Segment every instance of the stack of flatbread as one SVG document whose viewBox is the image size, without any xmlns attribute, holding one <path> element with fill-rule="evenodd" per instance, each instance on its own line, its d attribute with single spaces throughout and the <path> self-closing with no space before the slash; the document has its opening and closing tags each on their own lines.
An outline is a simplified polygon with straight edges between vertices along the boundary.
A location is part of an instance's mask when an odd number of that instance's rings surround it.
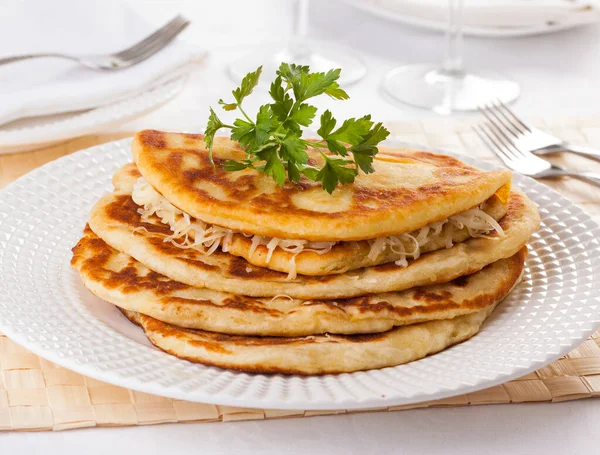
<svg viewBox="0 0 600 455">
<path fill-rule="evenodd" d="M 82 239 L 74 248 L 72 263 L 90 292 L 120 308 L 134 322 L 140 325 L 153 345 L 177 357 L 204 364 L 250 372 L 296 374 L 318 374 L 348 372 L 398 365 L 435 353 L 475 335 L 496 306 L 520 282 L 529 239 L 540 223 L 535 203 L 511 186 L 510 171 L 481 172 L 451 157 L 422 151 L 380 147 L 372 174 L 358 176 L 354 184 L 340 186 L 330 195 L 316 182 L 304 180 L 279 187 L 273 179 L 252 169 L 228 173 L 221 165 L 228 159 L 245 159 L 245 152 L 232 140 L 217 137 L 213 150 L 213 166 L 201 135 L 141 131 L 131 144 L 134 162 L 123 167 L 113 177 L 114 190 L 94 206 Z M 320 165 L 321 156 L 309 150 L 310 164 Z"/>
</svg>

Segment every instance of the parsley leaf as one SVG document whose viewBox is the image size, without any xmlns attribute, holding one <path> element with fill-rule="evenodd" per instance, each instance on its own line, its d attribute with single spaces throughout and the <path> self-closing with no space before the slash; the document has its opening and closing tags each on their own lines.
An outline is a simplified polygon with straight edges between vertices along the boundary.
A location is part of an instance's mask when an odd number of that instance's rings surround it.
<svg viewBox="0 0 600 455">
<path fill-rule="evenodd" d="M 331 132 L 336 125 L 336 121 L 333 117 L 331 111 L 327 110 L 322 114 L 320 121 L 321 125 L 317 132 L 322 138 L 328 137 Z"/>
<path fill-rule="evenodd" d="M 260 146 L 269 139 L 271 130 L 278 122 L 273 117 L 273 113 L 271 108 L 268 104 L 260 107 L 259 111 L 256 118 L 255 141 L 255 146 Z"/>
<path fill-rule="evenodd" d="M 223 106 L 223 109 L 227 111 L 235 110 L 238 106 L 236 103 L 227 103 L 225 102 L 221 99 L 219 99 L 218 104 Z"/>
<path fill-rule="evenodd" d="M 262 105 L 253 120 L 243 109 L 242 102 L 256 87 L 262 72 L 262 66 L 244 77 L 239 87 L 232 91 L 235 102 L 218 101 L 225 111 L 239 111 L 244 118 L 237 118 L 232 125 L 223 124 L 211 107 L 205 135 L 205 141 L 212 162 L 212 149 L 215 133 L 222 128 L 229 128 L 231 139 L 239 142 L 246 152 L 246 158 L 240 161 L 228 160 L 223 165 L 224 169 L 233 172 L 249 168 L 272 177 L 282 187 L 287 179 L 292 182 L 299 182 L 303 176 L 310 180 L 321 182 L 323 188 L 331 194 L 339 184 L 353 183 L 360 171 L 367 173 L 374 172 L 373 160 L 378 151 L 377 145 L 390 134 L 381 123 L 374 124 L 370 115 L 344 120 L 336 130 L 337 122 L 330 110 L 326 110 L 320 117 L 318 133 L 320 140 L 310 141 L 302 138 L 302 128 L 312 124 L 317 114 L 317 108 L 307 103 L 308 99 L 324 94 L 336 100 L 348 100 L 348 95 L 338 84 L 340 69 L 311 73 L 308 66 L 282 63 L 268 91 L 273 103 Z M 323 156 L 323 166 L 319 168 L 309 161 L 309 148 Z"/>
<path fill-rule="evenodd" d="M 212 108 L 208 108 L 210 112 L 209 117 L 205 131 L 205 144 L 209 151 L 209 157 L 210 160 L 214 165 L 212 157 L 212 147 L 215 135 L 218 130 L 226 126 L 226 125 L 222 123 Z"/>
<path fill-rule="evenodd" d="M 271 106 L 271 108 L 276 117 L 282 122 L 286 120 L 294 103 L 292 99 L 285 89 L 283 88 L 281 75 L 277 77 L 271 85 L 269 92 L 274 102 Z"/>
<path fill-rule="evenodd" d="M 318 109 L 314 106 L 312 106 L 304 103 L 299 105 L 296 109 L 293 109 L 290 115 L 290 119 L 303 126 L 309 126 L 312 122 Z"/>
<path fill-rule="evenodd" d="M 223 165 L 224 169 L 231 172 L 235 171 L 239 171 L 245 169 L 250 166 L 247 163 L 235 161 L 236 160 L 227 160 Z"/>
<path fill-rule="evenodd" d="M 281 154 L 283 159 L 287 161 L 291 161 L 299 164 L 303 164 L 307 163 L 308 159 L 308 155 L 305 151 L 307 147 L 306 141 L 303 140 L 292 132 L 290 132 L 281 142 Z"/>
<path fill-rule="evenodd" d="M 286 170 L 278 154 L 277 146 L 273 146 L 264 149 L 256 153 L 256 156 L 265 161 L 263 172 L 267 175 L 272 176 L 279 186 L 283 186 L 285 180 Z"/>
<path fill-rule="evenodd" d="M 258 85 L 258 82 L 262 72 L 262 65 L 256 71 L 248 73 L 243 79 L 239 87 L 232 91 L 232 93 L 238 105 L 241 104 L 244 98 L 252 93 L 253 89 Z"/>
<path fill-rule="evenodd" d="M 375 171 L 372 165 L 374 157 L 378 152 L 377 144 L 387 138 L 390 133 L 381 123 L 378 123 L 362 138 L 362 142 L 353 146 L 351 149 L 355 161 L 362 171 L 366 173 L 371 173 Z"/>
<path fill-rule="evenodd" d="M 252 122 L 241 119 L 235 119 L 230 138 L 239 142 L 244 147 L 251 151 L 265 143 L 269 139 L 271 129 L 275 121 L 271 109 L 269 105 L 265 105 L 260 108 L 256 118 L 256 122 Z"/>
<path fill-rule="evenodd" d="M 307 177 L 309 179 L 313 181 L 317 181 L 317 175 L 319 171 L 320 170 L 316 168 L 311 166 L 304 166 L 301 171 L 301 173 Z"/>
<path fill-rule="evenodd" d="M 335 189 L 338 183 L 346 184 L 349 183 L 353 183 L 357 174 L 356 169 L 347 167 L 352 162 L 339 158 L 333 158 L 325 157 L 325 166 L 316 174 L 315 181 L 321 181 L 324 189 L 331 194 Z"/>
<path fill-rule="evenodd" d="M 300 78 L 302 74 L 309 74 L 310 70 L 311 69 L 307 66 L 298 65 L 294 64 L 282 63 L 277 71 L 277 75 L 287 82 L 288 86 L 292 86 L 294 81 Z"/>
<path fill-rule="evenodd" d="M 326 111 L 321 117 L 321 126 L 317 132 L 327 144 L 330 151 L 335 154 L 343 156 L 347 156 L 349 151 L 345 144 L 349 144 L 355 146 L 364 142 L 364 137 L 368 134 L 373 123 L 369 114 L 359 119 L 348 119 L 344 121 L 340 127 L 333 131 L 336 123 L 330 111 Z"/>
<path fill-rule="evenodd" d="M 329 140 L 333 140 L 348 143 L 354 145 L 361 143 L 363 141 L 363 137 L 368 134 L 373 123 L 370 119 L 372 116 L 368 115 L 358 119 L 353 118 L 345 120 L 339 128 L 323 139 Z"/>
<path fill-rule="evenodd" d="M 330 84 L 332 85 L 326 89 L 324 93 L 333 98 L 339 100 L 345 100 L 349 99 L 349 95 L 342 89 L 340 88 L 338 83 L 334 81 L 334 83 Z"/>
<path fill-rule="evenodd" d="M 231 130 L 231 139 L 237 141 L 244 147 L 251 148 L 255 146 L 255 133 L 256 129 L 254 124 L 245 120 L 241 119 L 236 119 L 234 122 L 234 126 Z"/>
</svg>

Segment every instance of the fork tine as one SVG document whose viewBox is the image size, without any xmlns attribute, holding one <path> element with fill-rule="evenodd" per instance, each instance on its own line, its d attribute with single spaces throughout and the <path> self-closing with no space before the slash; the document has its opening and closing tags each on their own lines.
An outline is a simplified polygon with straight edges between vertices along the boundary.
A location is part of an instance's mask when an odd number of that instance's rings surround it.
<svg viewBox="0 0 600 455">
<path fill-rule="evenodd" d="M 488 128 L 490 128 L 489 124 L 495 128 L 490 130 L 494 133 L 503 144 L 507 142 L 512 146 L 512 149 L 508 147 L 515 157 L 518 158 L 519 151 L 514 141 L 504 132 L 507 130 L 511 132 L 513 137 L 517 139 L 516 135 L 507 127 L 505 123 L 501 121 L 498 117 L 487 105 L 480 109 L 480 110 L 489 122 Z M 501 140 L 497 133 L 500 133 L 505 140 Z M 515 150 L 518 153 L 514 153 Z"/>
<path fill-rule="evenodd" d="M 503 144 L 512 154 L 516 159 L 520 159 L 528 157 L 527 153 L 522 151 L 515 143 L 506 133 L 504 129 L 498 126 L 498 124 L 491 122 L 492 123 L 487 125 L 492 132 Z"/>
<path fill-rule="evenodd" d="M 154 50 L 158 46 L 162 44 L 166 38 L 174 36 L 179 33 L 180 30 L 189 24 L 183 17 L 178 16 L 160 29 L 161 30 L 151 35 L 137 44 L 119 53 L 119 58 L 129 61 L 133 60 Z"/>
<path fill-rule="evenodd" d="M 173 31 L 178 29 L 184 24 L 190 23 L 182 16 L 178 15 L 159 29 L 137 43 L 115 54 L 115 56 L 124 60 L 128 60 L 133 58 L 142 53 L 147 51 L 152 48 L 161 37 L 170 35 Z"/>
<path fill-rule="evenodd" d="M 496 145 L 502 148 L 506 154 L 514 160 L 518 160 L 523 158 L 519 151 L 510 141 L 510 140 L 502 130 L 498 129 L 496 125 L 492 125 L 488 123 L 484 124 L 495 139 Z"/>
<path fill-rule="evenodd" d="M 128 48 L 121 51 L 116 55 L 118 55 L 123 58 L 130 57 L 146 49 L 150 45 L 151 45 L 164 34 L 175 28 L 179 24 L 186 19 L 179 15 L 171 20 L 165 24 L 159 29 L 155 31 L 140 41 L 134 44 Z"/>
<path fill-rule="evenodd" d="M 510 132 L 513 137 L 518 138 L 519 134 L 521 133 L 520 130 L 512 128 L 510 122 L 507 124 L 506 120 L 503 120 L 497 113 L 494 105 L 490 103 L 484 105 L 479 108 L 480 112 L 494 125 L 502 125 L 497 127 L 500 129 L 505 129 Z"/>
<path fill-rule="evenodd" d="M 477 125 L 472 128 L 478 136 L 491 152 L 503 161 L 505 165 L 512 168 L 513 164 L 513 159 L 502 150 L 502 148 L 490 134 L 480 125 Z"/>
<path fill-rule="evenodd" d="M 130 62 L 138 63 L 150 57 L 162 49 L 168 44 L 176 38 L 189 24 L 189 21 L 181 24 L 177 27 L 171 30 L 156 40 L 149 46 L 145 49 L 136 55 L 134 55 L 130 58 Z"/>
<path fill-rule="evenodd" d="M 502 109 L 502 105 L 499 104 L 499 100 L 494 101 L 496 102 L 491 102 L 492 109 L 504 118 L 506 122 L 508 122 L 517 132 L 516 137 L 526 134 L 528 132 L 521 126 L 520 122 L 515 121 L 514 118 L 516 116 L 508 116 L 504 110 Z"/>
<path fill-rule="evenodd" d="M 473 128 L 472 129 L 477 135 L 480 139 L 492 153 L 501 158 L 504 158 L 500 156 L 499 156 L 496 150 L 496 148 L 492 140 L 483 129 L 480 125 L 475 125 L 471 127 Z"/>
<path fill-rule="evenodd" d="M 497 139 L 493 136 L 481 126 L 479 126 L 481 132 L 479 136 L 488 138 L 486 144 L 495 155 L 503 161 L 506 166 L 512 168 L 514 165 L 515 160 L 512 156 L 506 153 L 501 144 L 498 143 Z"/>
<path fill-rule="evenodd" d="M 503 110 L 503 111 L 511 117 L 516 122 L 521 126 L 521 128 L 528 132 L 531 132 L 531 128 L 518 117 L 505 103 L 498 99 L 496 102 Z"/>
<path fill-rule="evenodd" d="M 114 55 L 118 57 L 126 60 L 136 54 L 141 50 L 145 49 L 149 45 L 151 44 L 159 37 L 164 33 L 172 28 L 179 20 L 180 15 L 173 19 L 164 25 L 159 29 L 155 31 L 138 42 L 125 49 L 122 50 Z"/>
</svg>

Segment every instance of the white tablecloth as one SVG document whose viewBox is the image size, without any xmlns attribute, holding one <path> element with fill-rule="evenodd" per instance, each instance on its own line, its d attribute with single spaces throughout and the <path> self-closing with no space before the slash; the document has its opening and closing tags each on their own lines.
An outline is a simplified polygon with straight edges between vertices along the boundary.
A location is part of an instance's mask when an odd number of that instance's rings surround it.
<svg viewBox="0 0 600 455">
<path fill-rule="evenodd" d="M 600 442 L 600 401 L 589 400 L 559 404 L 530 404 L 423 410 L 253 422 L 167 425 L 135 428 L 91 429 L 52 433 L 0 433 L 0 454 L 58 454 L 65 455 L 138 453 L 142 454 L 293 453 L 364 454 L 369 453 L 530 454 L 596 453 Z M 174 101 L 148 116 L 122 126 L 122 130 L 152 127 L 177 130 L 196 130 L 206 121 L 208 106 L 229 93 L 233 86 L 224 73 L 226 64 L 249 47 L 285 36 L 291 25 L 291 3 L 279 0 L 221 0 L 214 2 L 151 0 L 129 0 L 138 11 L 158 25 L 175 12 L 182 11 L 193 20 L 195 26 L 186 31 L 186 38 L 214 51 L 206 70 L 197 74 L 184 93 Z M 502 70 L 520 83 L 524 93 L 514 107 L 525 116 L 600 114 L 600 27 L 589 26 L 580 29 L 543 36 L 501 40 L 465 38 L 465 58 L 469 66 Z M 351 100 L 343 102 L 325 102 L 339 118 L 371 113 L 376 120 L 406 120 L 428 118 L 436 115 L 390 102 L 380 92 L 379 83 L 384 73 L 398 64 L 440 60 L 443 52 L 443 39 L 441 35 L 373 18 L 337 1 L 313 2 L 310 25 L 313 37 L 341 41 L 362 54 L 370 70 L 367 78 L 349 89 Z M 259 92 L 248 104 L 249 111 L 266 100 L 266 92 Z"/>
</svg>

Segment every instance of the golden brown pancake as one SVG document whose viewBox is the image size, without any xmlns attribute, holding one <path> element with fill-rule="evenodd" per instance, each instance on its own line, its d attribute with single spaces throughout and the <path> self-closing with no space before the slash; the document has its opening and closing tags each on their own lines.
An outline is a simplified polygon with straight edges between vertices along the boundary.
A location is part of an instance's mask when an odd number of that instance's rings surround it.
<svg viewBox="0 0 600 455">
<path fill-rule="evenodd" d="M 371 293 L 398 291 L 418 286 L 447 282 L 464 275 L 469 275 L 496 261 L 513 256 L 523 247 L 539 224 L 539 215 L 534 203 L 521 193 L 512 192 L 507 215 L 500 222 L 505 236 L 492 235 L 486 238 L 473 238 L 449 248 L 426 254 L 403 268 L 391 263 L 323 277 L 300 276 L 289 281 L 286 274 L 255 266 L 241 258 L 219 251 L 207 256 L 193 249 L 182 249 L 163 240 L 170 230 L 156 218 L 145 222 L 141 220 L 137 206 L 128 194 L 111 194 L 101 199 L 92 210 L 89 222 L 91 229 L 110 246 L 136 259 L 149 268 L 176 281 L 197 287 L 206 287 L 214 290 L 258 297 L 274 297 L 282 294 L 299 299 L 329 299 L 355 297 Z"/>
<path fill-rule="evenodd" d="M 234 233 L 225 251 L 236 256 L 243 257 L 251 264 L 281 272 L 312 276 L 324 276 L 401 260 L 406 256 L 405 252 L 415 251 L 415 240 L 419 233 L 414 231 L 412 236 L 400 236 L 395 240 L 402 242 L 402 249 L 392 248 L 390 244 L 378 249 L 377 254 L 371 254 L 372 242 L 366 241 L 338 242 L 326 251 L 311 250 L 310 246 L 299 252 L 291 252 L 278 247 L 270 252 L 265 244 L 253 245 L 253 238 L 239 233 Z M 419 254 L 423 254 L 447 247 L 448 242 L 452 244 L 459 243 L 471 237 L 471 232 L 467 226 L 460 227 L 452 223 L 446 223 L 437 234 L 432 230 L 428 232 L 426 244 L 419 246 Z M 141 176 L 133 162 L 120 168 L 113 177 L 113 184 L 116 192 L 131 194 Z M 483 206 L 483 211 L 498 222 L 507 212 L 508 204 L 502 201 L 495 194 Z M 191 240 L 195 238 L 193 229 L 189 234 Z M 172 239 L 177 243 L 183 242 L 183 238 Z M 199 251 L 206 251 L 207 247 L 200 247 Z M 134 201 L 138 202 L 134 196 Z"/>
<path fill-rule="evenodd" d="M 197 363 L 253 373 L 310 375 L 344 373 L 394 366 L 410 362 L 438 352 L 470 338 L 478 333 L 483 323 L 492 312 L 496 305 L 491 305 L 478 312 L 450 319 L 403 326 L 383 333 L 358 335 L 320 335 L 304 337 L 255 337 L 226 335 L 212 332 L 175 327 L 145 315 L 126 312 L 127 318 L 141 325 L 147 337 L 155 346 L 172 355 Z"/>
<path fill-rule="evenodd" d="M 322 189 L 320 183 L 303 179 L 298 183 L 287 182 L 281 189 L 272 178 L 251 169 L 230 173 L 220 166 L 228 159 L 242 160 L 246 155 L 237 143 L 225 138 L 215 138 L 213 149 L 214 165 L 210 162 L 202 135 L 174 133 L 146 130 L 137 134 L 133 140 L 132 149 L 137 167 L 148 183 L 174 205 L 195 218 L 240 232 L 278 238 L 314 241 L 345 241 L 370 239 L 406 233 L 480 205 L 510 182 L 512 173 L 505 170 L 490 172 L 479 171 L 452 157 L 417 150 L 381 148 L 373 163 L 376 172 L 366 175 L 361 173 L 352 185 L 339 186 L 331 195 Z M 318 152 L 309 148 L 309 163 L 320 167 L 323 159 Z"/>
<path fill-rule="evenodd" d="M 145 314 L 159 320 L 176 326 L 237 335 L 300 336 L 328 333 L 356 334 L 384 332 L 396 326 L 440 319 L 448 319 L 482 310 L 503 298 L 518 280 L 522 273 L 526 254 L 526 247 L 510 258 L 500 260 L 469 276 L 465 276 L 448 283 L 347 299 L 327 300 L 320 299 L 306 300 L 292 299 L 282 296 L 273 299 L 248 297 L 185 285 L 150 270 L 138 261 L 110 247 L 87 227 L 82 238 L 73 250 L 72 265 L 80 274 L 84 284 L 95 295 L 124 309 Z"/>
</svg>

